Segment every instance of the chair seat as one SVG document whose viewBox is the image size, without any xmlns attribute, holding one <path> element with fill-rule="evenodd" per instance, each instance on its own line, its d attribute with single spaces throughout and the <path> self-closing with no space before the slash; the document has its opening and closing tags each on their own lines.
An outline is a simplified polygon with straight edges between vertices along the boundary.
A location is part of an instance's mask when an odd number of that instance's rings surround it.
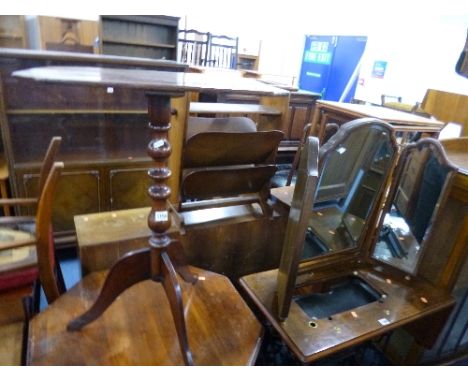
<svg viewBox="0 0 468 382">
<path fill-rule="evenodd" d="M 0 290 L 10 289 L 26 285 L 31 284 L 37 279 L 38 275 L 36 250 L 35 246 L 28 246 L 8 250 L 0 251 Z M 26 232 L 1 227 L 0 230 L 0 243 L 9 243 L 19 242 L 34 239 L 34 235 Z"/>
<path fill-rule="evenodd" d="M 18 248 L 0 251 L 0 272 L 5 272 L 37 264 L 37 259 L 35 246 L 32 245 Z M 30 233 L 9 228 L 1 227 L 0 230 L 0 243 L 5 244 L 13 244 L 16 242 L 23 242 L 29 240 L 34 240 L 34 235 Z"/>
</svg>

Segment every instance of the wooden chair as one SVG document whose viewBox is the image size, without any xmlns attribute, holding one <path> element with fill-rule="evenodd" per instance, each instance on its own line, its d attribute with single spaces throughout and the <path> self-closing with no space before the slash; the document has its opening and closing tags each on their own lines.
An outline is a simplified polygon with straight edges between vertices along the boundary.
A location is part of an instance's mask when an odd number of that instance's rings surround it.
<svg viewBox="0 0 468 382">
<path fill-rule="evenodd" d="M 242 204 L 259 203 L 264 214 L 268 214 L 268 208 L 266 202 L 269 196 L 269 182 L 276 170 L 274 161 L 279 144 L 284 134 L 279 131 L 255 131 L 253 122 L 243 117 L 232 117 L 225 119 L 201 119 L 192 118 L 188 124 L 188 138 L 185 144 L 183 156 L 183 171 L 181 187 L 181 193 L 182 197 L 180 210 L 184 211 L 202 208 L 210 208 L 222 206 Z"/>
<path fill-rule="evenodd" d="M 0 305 L 5 309 L 0 309 L 0 333 L 10 340 L 13 334 L 23 332 L 23 343 L 21 347 L 12 342 L 12 353 L 2 361 L 10 365 L 18 363 L 21 358 L 21 364 L 25 363 L 25 352 L 27 345 L 28 321 L 39 309 L 39 284 L 43 288 L 47 301 L 50 303 L 57 299 L 65 290 L 65 286 L 63 278 L 54 250 L 53 232 L 51 223 L 52 207 L 55 189 L 63 166 L 62 162 L 56 162 L 52 166 L 38 200 L 38 206 L 35 221 L 36 232 L 33 234 L 15 230 L 10 228 L 0 228 Z M 22 305 L 23 314 L 19 314 Z M 15 355 L 15 350 L 22 355 Z"/>
<path fill-rule="evenodd" d="M 41 194 L 48 176 L 53 165 L 61 143 L 62 139 L 61 137 L 52 137 L 41 166 L 39 178 L 39 194 Z M 3 208 L 13 206 L 23 207 L 37 204 L 38 200 L 37 198 L 0 198 L 0 204 Z M 0 218 L 0 226 L 7 225 L 24 224 L 34 222 L 34 216 L 5 216 Z"/>
<path fill-rule="evenodd" d="M 6 199 L 9 197 L 8 194 L 7 186 L 9 175 L 8 165 L 4 158 L 0 156 L 0 196 L 2 199 Z M 11 216 L 10 206 L 4 204 L 3 209 L 3 216 Z"/>
<path fill-rule="evenodd" d="M 40 201 L 46 187 L 48 177 L 54 164 L 54 159 L 61 143 L 61 137 L 54 137 L 51 141 L 41 167 L 39 179 L 39 198 L 18 198 L 0 199 L 0 206 L 36 206 L 37 216 L 6 216 L 0 217 L 0 242 L 4 251 L 0 257 L 0 293 L 2 302 L 0 312 L 0 324 L 21 320 L 39 310 L 39 287 L 36 282 L 39 270 L 36 252 L 34 245 L 36 238 L 36 229 L 39 236 L 44 237 L 43 225 L 38 228 L 35 226 L 38 219 L 39 210 Z M 46 296 L 49 301 L 53 300 L 57 294 L 49 290 L 49 282 L 45 281 L 47 292 Z M 16 248 L 10 249 L 7 248 L 15 243 Z M 47 269 L 46 265 L 39 266 Z M 45 222 L 46 217 L 40 220 Z"/>
<path fill-rule="evenodd" d="M 257 131 L 257 127 L 255 123 L 252 119 L 245 117 L 233 117 L 219 118 L 193 117 L 189 117 L 187 124 L 186 141 L 198 133 L 215 132 L 225 132 L 240 133 L 255 132 Z"/>
<path fill-rule="evenodd" d="M 222 35 L 214 35 L 209 32 L 205 33 L 192 29 L 188 30 L 179 30 L 179 36 L 180 54 L 179 52 L 180 61 L 197 66 L 208 66 L 212 67 L 237 69 L 238 42 L 238 38 L 230 37 Z"/>
<path fill-rule="evenodd" d="M 238 37 L 230 37 L 223 35 L 210 35 L 210 40 L 208 56 L 207 62 L 207 66 L 211 66 L 221 68 L 233 69 L 237 69 L 238 43 Z"/>
<path fill-rule="evenodd" d="M 179 46 L 180 51 L 179 53 L 180 61 L 186 63 L 190 65 L 199 66 L 206 66 L 207 61 L 208 57 L 208 51 L 210 35 L 209 33 L 205 33 L 192 29 L 188 30 L 179 30 Z"/>
<path fill-rule="evenodd" d="M 293 161 L 291 165 L 288 169 L 281 170 L 276 173 L 272 180 L 271 184 L 272 188 L 275 187 L 281 187 L 286 186 L 295 185 L 296 181 L 296 174 L 302 149 L 308 140 L 309 135 L 310 131 L 312 125 L 310 123 L 304 126 L 303 133 L 299 146 L 294 156 Z M 323 144 L 327 142 L 339 129 L 339 125 L 335 123 L 328 123 L 325 128 L 324 136 L 323 140 Z"/>
<path fill-rule="evenodd" d="M 59 176 L 63 167 L 63 162 L 55 162 L 51 167 L 39 197 L 35 223 L 36 228 L 34 234 L 8 228 L 0 228 L 0 251 L 10 251 L 8 258 L 0 263 L 0 290 L 7 291 L 33 284 L 39 278 L 48 302 L 53 302 L 64 290 L 63 279 L 56 266 L 54 251 L 53 232 L 51 222 L 53 198 Z"/>
</svg>

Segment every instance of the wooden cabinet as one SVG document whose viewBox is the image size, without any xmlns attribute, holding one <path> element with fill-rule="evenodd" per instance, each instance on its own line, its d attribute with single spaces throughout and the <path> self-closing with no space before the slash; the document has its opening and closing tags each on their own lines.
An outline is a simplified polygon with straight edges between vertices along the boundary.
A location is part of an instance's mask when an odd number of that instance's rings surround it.
<svg viewBox="0 0 468 382">
<path fill-rule="evenodd" d="M 43 16 L 33 16 L 27 19 L 27 27 L 30 38 L 30 46 L 34 49 L 88 53 L 99 53 L 99 47 L 98 43 L 99 29 L 97 21 Z"/>
<path fill-rule="evenodd" d="M 444 127 L 444 123 L 435 119 L 428 118 L 413 114 L 380 106 L 370 105 L 355 104 L 331 101 L 325 101 L 319 100 L 316 105 L 312 122 L 311 135 L 316 136 L 322 141 L 325 135 L 325 128 L 328 123 L 336 123 L 340 125 L 351 120 L 359 118 L 375 118 L 380 119 L 391 124 L 400 140 L 404 142 L 411 138 L 415 133 L 420 133 L 424 136 L 430 136 L 437 137 L 440 131 Z"/>
<path fill-rule="evenodd" d="M 256 55 L 242 54 L 239 53 L 237 59 L 237 69 L 242 70 L 258 70 L 259 62 L 259 56 Z"/>
<path fill-rule="evenodd" d="M 179 17 L 161 16 L 122 16 L 106 15 L 100 17 L 101 29 L 101 48 L 103 54 L 173 60 L 177 60 L 178 23 Z"/>
<path fill-rule="evenodd" d="M 11 48 L 26 48 L 28 44 L 27 43 L 24 15 L 0 15 L 0 47 Z"/>
<path fill-rule="evenodd" d="M 0 49 L 0 122 L 4 149 L 10 172 L 10 187 L 14 196 L 24 197 L 37 195 L 37 181 L 41 162 L 51 138 L 58 135 L 63 138 L 58 159 L 65 162 L 65 166 L 54 203 L 54 229 L 63 242 L 73 238 L 74 231 L 73 215 L 150 205 L 147 193 L 148 180 L 146 169 L 152 165 L 144 149 L 148 142 L 146 101 L 144 91 L 118 88 L 57 85 L 52 86 L 31 81 L 25 82 L 11 76 L 13 71 L 27 68 L 54 65 L 66 66 L 73 65 L 184 71 L 187 66 L 169 61 L 102 56 L 94 54 L 83 54 L 7 49 Z"/>
</svg>

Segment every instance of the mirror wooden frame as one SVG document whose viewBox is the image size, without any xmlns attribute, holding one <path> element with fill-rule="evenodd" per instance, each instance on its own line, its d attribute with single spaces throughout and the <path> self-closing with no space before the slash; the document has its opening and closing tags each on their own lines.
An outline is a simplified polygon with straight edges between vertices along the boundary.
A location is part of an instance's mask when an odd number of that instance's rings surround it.
<svg viewBox="0 0 468 382">
<path fill-rule="evenodd" d="M 318 169 L 316 159 L 318 143 L 309 138 L 308 144 L 302 152 L 298 171 L 297 182 L 295 187 L 289 215 L 278 274 L 278 316 L 281 321 L 287 317 L 298 274 L 306 273 L 313 267 L 320 263 L 327 264 L 338 262 L 359 256 L 359 250 L 368 235 L 369 228 L 375 226 L 378 211 L 382 204 L 383 195 L 391 174 L 398 151 L 396 141 L 393 134 L 391 125 L 376 119 L 364 118 L 345 123 L 327 143 L 318 150 Z M 311 213 L 315 200 L 315 196 L 319 191 L 319 174 L 322 175 L 328 158 L 353 134 L 365 129 L 371 129 L 375 128 L 388 135 L 393 154 L 389 161 L 388 167 L 373 201 L 368 218 L 358 241 L 355 246 L 334 252 L 324 254 L 310 260 L 301 260 L 306 232 Z"/>
<path fill-rule="evenodd" d="M 409 272 L 413 275 L 417 275 L 419 266 L 423 260 L 428 245 L 434 238 L 434 236 L 437 231 L 437 225 L 444 224 L 438 218 L 443 210 L 447 201 L 450 188 L 458 169 L 458 167 L 449 160 L 441 143 L 433 138 L 424 138 L 415 143 L 409 144 L 405 146 L 401 153 L 395 168 L 393 179 L 386 202 L 382 210 L 378 224 L 370 248 L 371 249 L 368 254 L 370 261 L 383 262 L 373 257 L 376 246 L 379 239 L 379 233 L 383 226 L 386 214 L 389 213 L 397 195 L 402 179 L 405 174 L 410 156 L 416 152 L 420 153 L 423 150 L 428 150 L 428 155 L 432 154 L 436 158 L 439 165 L 447 168 L 447 173 L 432 214 L 427 226 L 424 236 L 419 246 L 419 255 L 413 271 Z M 404 273 L 406 270 L 401 269 Z"/>
</svg>

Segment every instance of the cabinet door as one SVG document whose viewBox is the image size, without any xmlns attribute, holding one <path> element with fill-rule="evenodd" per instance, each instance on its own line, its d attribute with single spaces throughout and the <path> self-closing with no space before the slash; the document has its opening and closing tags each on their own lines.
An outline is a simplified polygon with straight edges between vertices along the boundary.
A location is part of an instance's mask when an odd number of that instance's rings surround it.
<svg viewBox="0 0 468 382">
<path fill-rule="evenodd" d="M 66 171 L 61 174 L 54 199 L 53 212 L 53 224 L 55 232 L 59 234 L 65 234 L 74 231 L 74 216 L 76 215 L 100 212 L 101 208 L 100 201 L 100 186 L 99 182 L 100 178 L 98 171 Z M 38 194 L 38 187 L 39 173 L 24 173 L 18 175 L 22 183 L 26 197 L 36 197 Z M 35 214 L 35 208 L 28 208 L 27 214 Z"/>
<path fill-rule="evenodd" d="M 147 174 L 148 168 L 135 168 L 131 169 L 114 169 L 109 172 L 110 196 L 110 210 L 116 210 L 134 208 L 145 207 L 150 205 L 150 198 L 148 195 L 148 188 L 151 183 L 150 179 Z"/>
</svg>

